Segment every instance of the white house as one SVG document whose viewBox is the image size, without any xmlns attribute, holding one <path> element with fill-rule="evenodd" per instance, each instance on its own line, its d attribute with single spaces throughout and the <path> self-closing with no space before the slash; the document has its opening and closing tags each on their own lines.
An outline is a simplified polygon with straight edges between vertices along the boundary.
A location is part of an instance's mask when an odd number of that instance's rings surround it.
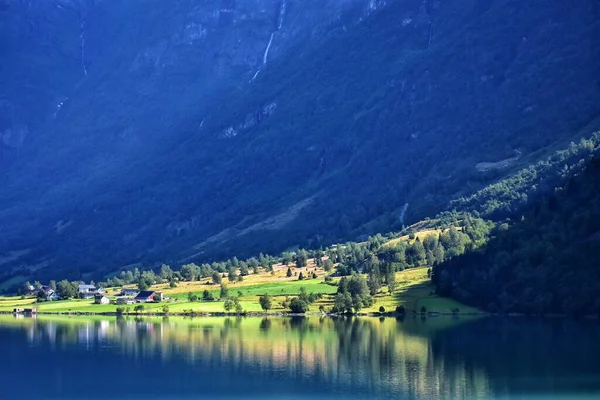
<svg viewBox="0 0 600 400">
<path fill-rule="evenodd" d="M 81 284 L 78 286 L 78 290 L 80 294 L 94 292 L 98 291 L 97 290 L 97 288 L 93 285 Z"/>
<path fill-rule="evenodd" d="M 94 303 L 97 304 L 110 304 L 110 301 L 108 297 L 101 295 L 96 295 L 94 298 Z"/>
</svg>

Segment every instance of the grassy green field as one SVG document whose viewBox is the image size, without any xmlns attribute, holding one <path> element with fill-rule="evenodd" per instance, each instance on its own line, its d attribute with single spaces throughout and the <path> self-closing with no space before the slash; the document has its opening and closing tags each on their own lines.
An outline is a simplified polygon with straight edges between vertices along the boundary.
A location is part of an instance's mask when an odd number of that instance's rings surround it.
<svg viewBox="0 0 600 400">
<path fill-rule="evenodd" d="M 321 305 L 327 310 L 332 307 L 337 287 L 323 283 L 323 279 L 308 279 L 300 281 L 295 277 L 285 277 L 287 267 L 277 266 L 273 274 L 248 275 L 243 282 L 228 285 L 230 295 L 238 297 L 245 312 L 262 312 L 258 300 L 259 295 L 266 294 L 273 296 L 273 307 L 271 312 L 283 312 L 287 311 L 281 304 L 286 300 L 300 293 L 301 288 L 305 288 L 308 293 L 322 294 L 323 298 L 311 305 L 310 312 L 318 312 Z M 402 305 L 409 311 L 420 311 L 423 306 L 430 312 L 451 313 L 455 309 L 459 309 L 461 314 L 479 313 L 476 309 L 461 304 L 453 300 L 435 295 L 427 274 L 427 268 L 416 268 L 398 272 L 396 278 L 398 286 L 393 294 L 388 293 L 386 287 L 374 297 L 374 305 L 362 312 L 377 312 L 382 305 L 386 311 L 394 311 L 397 306 Z M 224 312 L 224 301 L 204 301 L 188 302 L 188 293 L 193 293 L 200 297 L 204 290 L 210 290 L 216 298 L 219 294 L 219 285 L 209 285 L 205 282 L 186 282 L 173 289 L 165 285 L 156 285 L 152 289 L 163 292 L 169 299 L 165 302 L 144 304 L 144 313 L 163 313 L 163 307 L 168 307 L 170 313 L 184 313 L 192 311 L 198 313 L 213 313 Z M 117 306 L 113 304 L 105 305 L 94 304 L 92 300 L 72 300 L 36 303 L 34 298 L 0 297 L 0 311 L 11 311 L 16 307 L 36 307 L 38 312 L 83 313 L 107 313 L 116 312 Z M 108 290 L 109 295 L 118 293 L 118 289 Z M 324 276 L 324 271 L 317 269 L 318 276 Z M 128 305 L 129 310 L 132 313 L 135 305 Z M 308 270 L 315 270 L 314 266 L 309 265 Z"/>
</svg>

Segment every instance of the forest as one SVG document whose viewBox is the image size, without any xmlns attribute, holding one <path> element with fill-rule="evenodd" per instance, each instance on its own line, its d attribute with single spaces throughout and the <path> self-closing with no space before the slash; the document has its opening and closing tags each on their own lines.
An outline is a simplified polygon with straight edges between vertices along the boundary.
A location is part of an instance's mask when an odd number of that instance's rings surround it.
<svg viewBox="0 0 600 400">
<path fill-rule="evenodd" d="M 476 305 L 491 312 L 539 314 L 596 314 L 600 312 L 600 258 L 598 250 L 600 239 L 600 158 L 595 157 L 582 172 L 557 189 L 518 219 L 496 225 L 487 244 L 479 248 L 437 264 L 433 269 L 433 280 L 439 294 L 450 296 L 471 305 Z"/>
</svg>

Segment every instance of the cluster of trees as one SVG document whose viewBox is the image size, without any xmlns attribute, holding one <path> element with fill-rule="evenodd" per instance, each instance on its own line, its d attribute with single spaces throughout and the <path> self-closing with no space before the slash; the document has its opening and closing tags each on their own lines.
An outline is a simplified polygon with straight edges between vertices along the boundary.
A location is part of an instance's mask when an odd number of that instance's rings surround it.
<svg viewBox="0 0 600 400">
<path fill-rule="evenodd" d="M 338 290 L 334 300 L 334 306 L 333 311 L 343 313 L 351 313 L 353 310 L 357 312 L 363 308 L 373 305 L 373 299 L 370 293 L 365 277 L 362 275 L 354 273 L 350 278 L 343 277 L 338 284 Z"/>
<path fill-rule="evenodd" d="M 321 298 L 322 298 L 322 295 L 313 293 L 308 294 L 305 288 L 301 286 L 299 296 L 291 299 L 288 302 L 287 298 L 282 305 L 289 308 L 292 313 L 296 313 L 301 314 L 307 312 L 312 304 Z"/>
<path fill-rule="evenodd" d="M 411 267 L 427 266 L 432 267 L 447 260 L 462 254 L 466 251 L 479 247 L 486 243 L 493 224 L 467 214 L 445 214 L 436 222 L 432 222 L 430 227 L 436 227 L 442 231 L 438 234 L 431 234 L 421 239 L 409 232 L 409 241 L 401 241 L 388 243 L 388 239 L 380 235 L 372 237 L 365 243 L 349 243 L 331 250 L 328 261 L 339 263 L 337 270 L 338 275 L 345 276 L 357 273 L 368 273 L 367 285 L 370 295 L 375 295 L 383 286 L 387 286 L 390 293 L 396 288 L 395 273 Z"/>
<path fill-rule="evenodd" d="M 467 251 L 464 255 L 448 260 L 435 266 L 433 270 L 433 281 L 439 293 L 494 312 L 518 312 L 534 314 L 555 313 L 580 314 L 600 314 L 600 254 L 598 250 L 600 239 L 600 159 L 595 157 L 584 170 L 516 220 L 500 224 L 494 230 L 488 243 L 479 249 Z"/>
<path fill-rule="evenodd" d="M 244 277 L 250 274 L 258 274 L 261 267 L 264 271 L 273 272 L 273 264 L 280 263 L 288 266 L 287 277 L 293 276 L 292 268 L 303 268 L 307 266 L 309 258 L 315 258 L 318 267 L 324 267 L 326 271 L 331 271 L 333 267 L 333 261 L 324 258 L 325 254 L 323 250 L 308 251 L 304 249 L 300 249 L 295 252 L 285 252 L 279 257 L 264 254 L 244 260 L 240 260 L 236 257 L 220 262 L 206 263 L 199 265 L 192 263 L 182 265 L 179 269 L 175 269 L 168 265 L 163 264 L 157 273 L 153 270 L 142 270 L 135 268 L 128 270 L 123 270 L 117 275 L 99 283 L 102 287 L 119 287 L 130 284 L 136 284 L 140 290 L 146 290 L 155 284 L 169 282 L 171 287 L 176 287 L 178 282 L 190 282 L 208 279 L 207 284 L 220 285 L 224 278 L 233 283 L 243 281 Z M 298 276 L 299 280 L 317 278 L 316 272 L 311 272 L 306 276 L 301 272 Z"/>
<path fill-rule="evenodd" d="M 281 261 L 281 258 L 265 255 L 261 253 L 258 258 L 254 257 L 241 261 L 236 257 L 220 262 L 206 263 L 199 265 L 192 263 L 183 265 L 177 270 L 168 265 L 164 264 L 160 267 L 159 271 L 147 270 L 142 271 L 137 268 L 130 270 L 123 270 L 116 276 L 110 278 L 100 284 L 106 287 L 118 287 L 129 284 L 136 284 L 140 290 L 146 290 L 155 284 L 169 282 L 172 288 L 176 286 L 177 282 L 186 281 L 190 282 L 205 279 L 209 279 L 212 284 L 219 285 L 225 277 L 231 282 L 238 282 L 243 281 L 243 277 L 251 273 L 258 274 L 261 267 L 266 271 L 272 271 L 274 264 Z"/>
</svg>

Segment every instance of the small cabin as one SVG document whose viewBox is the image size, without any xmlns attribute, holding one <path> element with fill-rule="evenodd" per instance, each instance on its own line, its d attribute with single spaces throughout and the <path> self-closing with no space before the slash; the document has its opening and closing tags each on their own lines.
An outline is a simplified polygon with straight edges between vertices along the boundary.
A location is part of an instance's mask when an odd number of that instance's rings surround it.
<svg viewBox="0 0 600 400">
<path fill-rule="evenodd" d="M 36 308 L 25 308 L 24 310 L 23 308 L 23 313 L 26 314 L 36 314 L 37 312 Z"/>
<path fill-rule="evenodd" d="M 110 299 L 107 297 L 103 295 L 96 295 L 94 298 L 94 304 L 110 304 Z"/>
<path fill-rule="evenodd" d="M 13 314 L 20 314 L 24 312 L 24 309 L 22 308 L 14 308 L 13 310 Z"/>
</svg>

